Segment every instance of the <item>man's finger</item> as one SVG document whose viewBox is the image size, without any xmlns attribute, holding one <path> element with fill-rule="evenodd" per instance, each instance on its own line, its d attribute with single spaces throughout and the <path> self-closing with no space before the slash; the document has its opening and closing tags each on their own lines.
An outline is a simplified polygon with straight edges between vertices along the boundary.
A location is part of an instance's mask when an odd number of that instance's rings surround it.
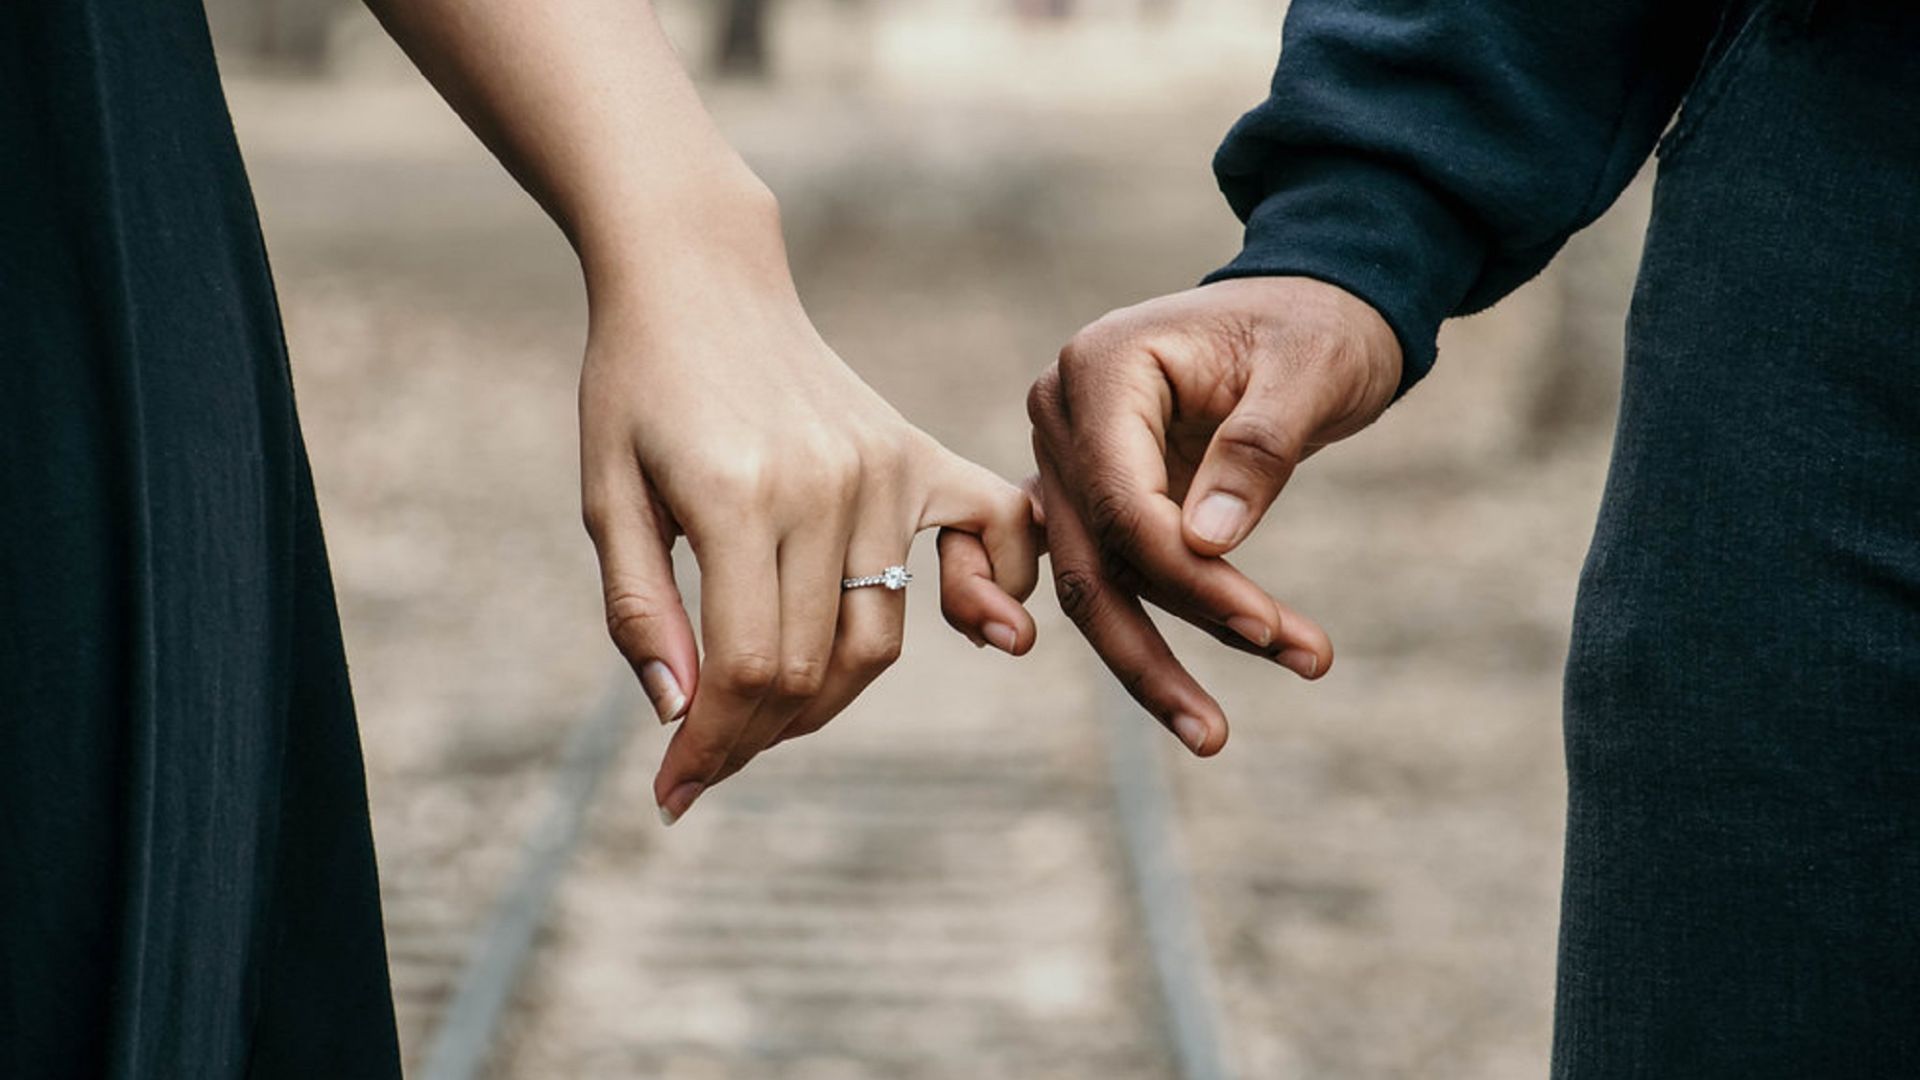
<svg viewBox="0 0 1920 1080">
<path fill-rule="evenodd" d="M 1118 379 L 1088 382 L 1074 394 L 1069 425 L 1065 401 L 1049 408 L 1047 380 L 1037 385 L 1029 401 L 1037 442 L 1052 459 L 1060 477 L 1055 485 L 1043 485 L 1042 503 L 1047 507 L 1049 544 L 1057 543 L 1058 531 L 1052 527 L 1053 515 L 1072 511 L 1110 565 L 1122 563 L 1181 604 L 1263 648 L 1277 640 L 1281 629 L 1277 601 L 1226 561 L 1196 554 L 1184 538 L 1180 507 L 1167 495 L 1167 474 L 1159 440 L 1165 420 L 1149 410 L 1170 407 L 1166 400 L 1154 405 L 1143 389 Z"/>
<path fill-rule="evenodd" d="M 1278 605 L 1281 630 L 1274 640 L 1265 646 L 1257 645 L 1231 630 L 1214 623 L 1202 613 L 1173 597 L 1148 587 L 1141 594 L 1146 601 L 1190 623 L 1231 648 L 1278 663 L 1306 679 L 1315 679 L 1325 674 L 1332 664 L 1334 655 L 1331 642 L 1325 631 L 1314 621 L 1283 604 Z"/>
<path fill-rule="evenodd" d="M 1206 452 L 1188 488 L 1182 515 L 1186 542 L 1196 553 L 1220 556 L 1241 544 L 1263 517 L 1309 449 L 1309 439 L 1322 426 L 1336 396 L 1326 379 L 1296 366 L 1276 362 L 1256 365 L 1236 406 L 1212 433 Z"/>
<path fill-rule="evenodd" d="M 1107 575 L 1090 532 L 1066 498 L 1054 464 L 1036 438 L 1043 495 L 1048 505 L 1048 537 L 1057 594 L 1063 609 L 1129 694 L 1197 755 L 1209 756 L 1225 745 L 1228 721 L 1219 705 L 1181 665 L 1135 596 L 1119 588 Z"/>
<path fill-rule="evenodd" d="M 674 578 L 670 552 L 671 534 L 647 484 L 629 450 L 609 451 L 609 459 L 588 464 L 583 492 L 583 515 L 600 564 L 606 620 L 613 642 L 633 668 L 663 724 L 684 716 L 697 682 L 698 656 L 692 628 Z"/>
<path fill-rule="evenodd" d="M 1033 645 L 1036 632 L 1031 614 L 993 579 L 993 563 L 980 537 L 957 529 L 941 529 L 938 538 L 942 613 L 949 625 L 978 645 L 991 645 L 1013 656 L 1024 655 Z"/>
</svg>

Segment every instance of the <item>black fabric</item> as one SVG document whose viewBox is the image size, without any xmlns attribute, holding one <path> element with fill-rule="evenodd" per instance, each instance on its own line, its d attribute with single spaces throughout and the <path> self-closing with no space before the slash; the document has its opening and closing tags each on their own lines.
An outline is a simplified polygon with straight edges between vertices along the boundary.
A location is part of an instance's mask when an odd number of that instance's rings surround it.
<svg viewBox="0 0 1920 1080">
<path fill-rule="evenodd" d="M 13 0 L 0 7 L 0 1076 L 26 1078 L 382 1077 L 399 1074 L 364 786 L 338 625 L 263 248 L 199 6 L 194 0 Z"/>
<path fill-rule="evenodd" d="M 1214 169 L 1229 201 L 1248 226 L 1243 252 L 1209 279 L 1294 273 L 1326 280 L 1368 300 L 1394 328 L 1404 349 L 1403 393 L 1433 365 L 1438 325 L 1447 317 L 1484 309 L 1537 273 L 1571 235 L 1609 207 L 1651 151 L 1703 59 L 1715 27 L 1734 13 L 1719 0 L 1584 0 L 1570 4 L 1524 0 L 1296 0 L 1288 6 L 1281 54 L 1268 99 L 1240 120 L 1218 152 Z"/>
<path fill-rule="evenodd" d="M 1615 455 L 1577 606 L 1565 697 L 1570 800 L 1553 1073 L 1561 1079 L 1696 1078 L 1871 1080 L 1920 1077 L 1920 7 L 1893 0 L 1776 0 L 1711 9 L 1639 0 L 1570 4 L 1293 0 L 1273 99 L 1242 122 L 1219 155 L 1223 183 L 1250 221 L 1246 250 L 1223 274 L 1306 273 L 1343 284 L 1384 308 L 1410 353 L 1409 383 L 1424 372 L 1439 318 L 1490 301 L 1540 267 L 1565 235 L 1611 201 L 1692 86 L 1662 145 L 1652 224 L 1635 296 Z"/>
<path fill-rule="evenodd" d="M 1663 151 L 1652 222 L 1631 314 L 1621 416 L 1605 500 L 1582 583 L 1565 694 L 1570 795 L 1555 1074 L 1568 1080 L 1623 1077 L 1898 1078 L 1920 1077 L 1920 61 L 1920 8 L 1834 4 L 1810 26 L 1780 5 L 1761 13 L 1716 64 Z"/>
</svg>

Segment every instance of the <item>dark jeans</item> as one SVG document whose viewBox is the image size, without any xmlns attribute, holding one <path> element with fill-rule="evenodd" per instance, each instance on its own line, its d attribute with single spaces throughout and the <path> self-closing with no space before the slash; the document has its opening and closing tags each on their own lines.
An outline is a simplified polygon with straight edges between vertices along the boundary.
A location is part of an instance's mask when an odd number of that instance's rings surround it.
<svg viewBox="0 0 1920 1080">
<path fill-rule="evenodd" d="M 1581 589 L 1565 688 L 1570 801 L 1554 1067 L 1556 1078 L 1920 1078 L 1920 6 L 1885 1 L 1768 3 L 1715 58 L 1662 149 L 1654 215 L 1630 321 L 1627 366 L 1614 462 Z"/>
</svg>

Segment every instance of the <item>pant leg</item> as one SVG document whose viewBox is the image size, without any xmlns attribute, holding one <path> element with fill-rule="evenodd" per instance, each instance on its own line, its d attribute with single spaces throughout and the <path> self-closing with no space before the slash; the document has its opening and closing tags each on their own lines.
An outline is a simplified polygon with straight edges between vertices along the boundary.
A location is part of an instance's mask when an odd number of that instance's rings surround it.
<svg viewBox="0 0 1920 1080">
<path fill-rule="evenodd" d="M 1704 80 L 1663 155 L 1649 239 L 1631 317 L 1619 433 L 1602 511 L 1582 582 L 1566 685 L 1569 823 L 1553 1075 L 1564 1079 L 1920 1077 L 1920 59 L 1920 8 L 1871 0 L 1774 3 Z"/>
</svg>

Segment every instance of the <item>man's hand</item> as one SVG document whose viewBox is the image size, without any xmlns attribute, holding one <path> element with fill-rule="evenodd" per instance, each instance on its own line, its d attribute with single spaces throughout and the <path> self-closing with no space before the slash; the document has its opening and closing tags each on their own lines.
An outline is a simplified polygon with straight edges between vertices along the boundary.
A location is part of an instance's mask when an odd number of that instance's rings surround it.
<svg viewBox="0 0 1920 1080">
<path fill-rule="evenodd" d="M 1337 287 L 1307 278 L 1272 277 L 1224 281 L 1116 311 L 1088 326 L 1071 341 L 1029 394 L 1042 507 L 1061 606 L 1131 694 L 1199 756 L 1217 753 L 1228 736 L 1222 708 L 1181 665 L 1145 612 L 1142 600 L 1175 614 L 1238 649 L 1271 659 L 1311 680 L 1332 664 L 1332 647 L 1320 627 L 1280 603 L 1222 558 L 1250 534 L 1300 461 L 1320 447 L 1360 430 L 1387 408 L 1400 378 L 1400 349 L 1391 328 L 1369 305 Z"/>
</svg>

